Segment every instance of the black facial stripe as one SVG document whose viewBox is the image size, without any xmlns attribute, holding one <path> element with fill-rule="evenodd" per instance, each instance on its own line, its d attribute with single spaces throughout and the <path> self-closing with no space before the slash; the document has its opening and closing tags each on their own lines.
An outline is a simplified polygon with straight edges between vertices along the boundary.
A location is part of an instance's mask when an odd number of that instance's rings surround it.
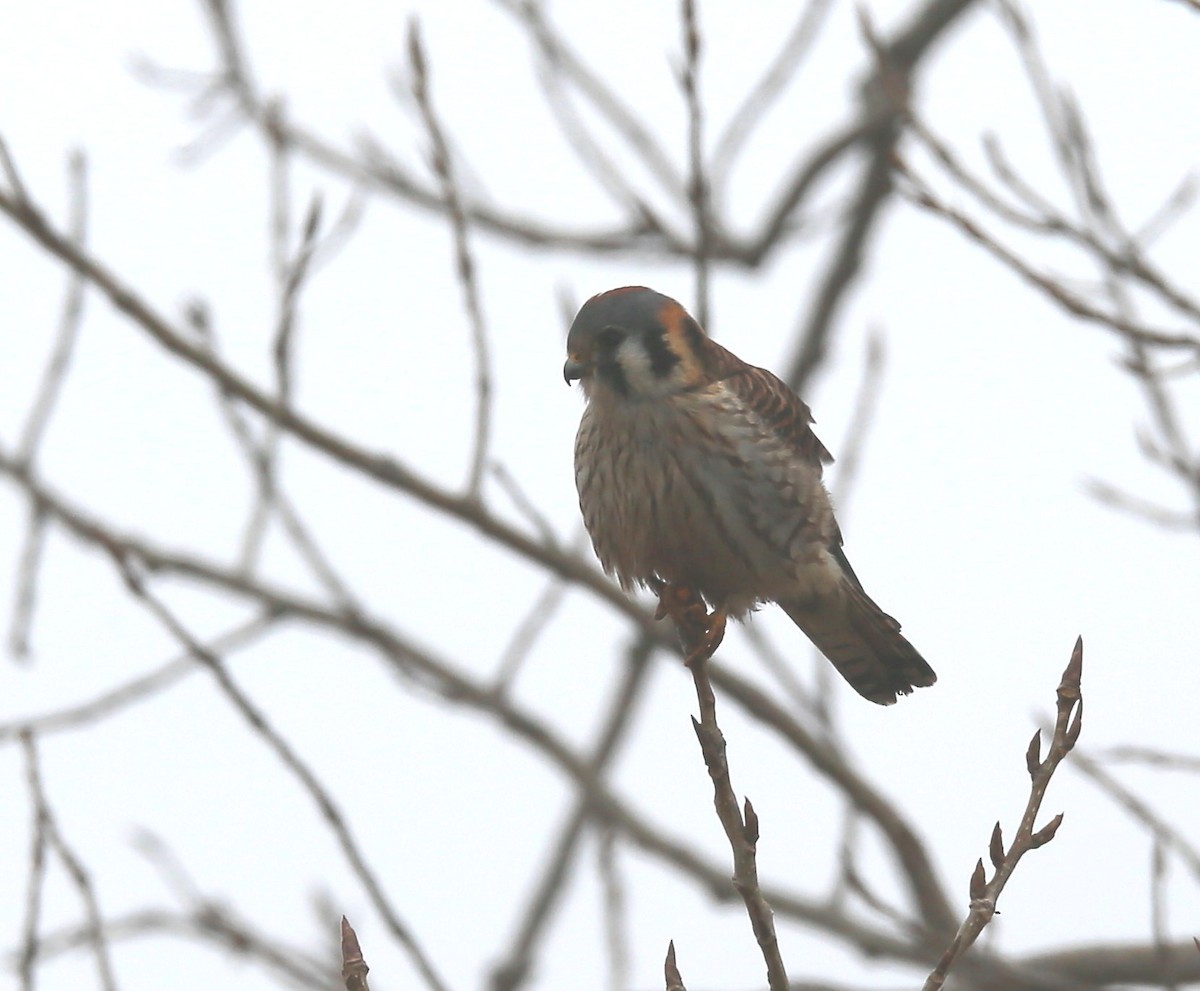
<svg viewBox="0 0 1200 991">
<path fill-rule="evenodd" d="M 651 370 L 657 378 L 665 378 L 678 365 L 680 360 L 677 354 L 670 349 L 663 334 L 656 328 L 651 328 L 642 333 L 642 341 L 650 361 Z"/>
<path fill-rule="evenodd" d="M 622 396 L 629 396 L 629 385 L 626 375 L 617 358 L 617 350 L 625 339 L 625 334 L 620 328 L 609 326 L 600 330 L 595 336 L 595 366 L 597 378 Z"/>
<path fill-rule="evenodd" d="M 618 362 L 613 352 L 607 352 L 596 362 L 595 373 L 598 379 L 607 385 L 620 395 L 628 397 L 630 393 L 629 384 L 624 370 Z"/>
</svg>

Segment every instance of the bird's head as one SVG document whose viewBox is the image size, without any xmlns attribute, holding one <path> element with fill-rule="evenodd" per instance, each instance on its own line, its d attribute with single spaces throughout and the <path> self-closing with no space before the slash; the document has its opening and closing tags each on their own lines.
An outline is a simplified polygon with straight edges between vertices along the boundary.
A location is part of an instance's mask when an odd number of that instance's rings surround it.
<svg viewBox="0 0 1200 991">
<path fill-rule="evenodd" d="M 585 303 L 573 321 L 567 340 L 568 357 L 563 369 L 566 382 L 580 380 L 589 399 L 605 390 L 628 400 L 656 398 L 697 388 L 706 381 L 702 364 L 702 352 L 707 339 L 699 325 L 678 302 L 646 287 L 617 288 L 592 297 Z"/>
</svg>

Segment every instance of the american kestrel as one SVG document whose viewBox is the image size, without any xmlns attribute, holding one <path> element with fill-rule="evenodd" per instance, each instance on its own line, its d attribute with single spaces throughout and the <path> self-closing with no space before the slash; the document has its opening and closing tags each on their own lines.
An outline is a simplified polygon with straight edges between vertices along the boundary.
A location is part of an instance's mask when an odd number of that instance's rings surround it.
<svg viewBox="0 0 1200 991">
<path fill-rule="evenodd" d="M 821 471 L 833 458 L 812 431 L 810 408 L 773 373 L 746 363 L 710 339 L 677 301 L 645 287 L 625 287 L 598 294 L 585 303 L 570 326 L 564 375 L 568 383 L 580 379 L 587 401 L 575 445 L 575 476 L 583 518 L 601 564 L 627 590 L 636 585 L 683 587 L 713 606 L 715 623 L 744 615 L 760 603 L 776 602 L 862 696 L 881 705 L 936 681 L 935 672 L 900 632 L 900 624 L 882 611 L 866 593 L 847 559 Z"/>
</svg>

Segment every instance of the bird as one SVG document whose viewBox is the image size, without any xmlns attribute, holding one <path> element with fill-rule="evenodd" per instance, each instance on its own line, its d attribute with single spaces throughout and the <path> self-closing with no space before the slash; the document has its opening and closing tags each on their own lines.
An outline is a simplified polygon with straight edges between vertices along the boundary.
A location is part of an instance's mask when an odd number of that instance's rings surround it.
<svg viewBox="0 0 1200 991">
<path fill-rule="evenodd" d="M 627 591 L 640 587 L 684 589 L 713 607 L 710 632 L 719 644 L 727 617 L 741 619 L 762 604 L 775 602 L 860 695 L 883 706 L 937 680 L 933 669 L 901 633 L 901 626 L 869 597 L 843 551 L 843 539 L 822 474 L 832 457 L 813 431 L 811 409 L 777 375 L 745 362 L 710 338 L 678 301 L 644 286 L 625 286 L 600 293 L 585 301 L 569 328 L 563 373 L 568 385 L 579 381 L 586 400 L 575 443 L 575 478 L 582 516 L 600 564 Z"/>
</svg>

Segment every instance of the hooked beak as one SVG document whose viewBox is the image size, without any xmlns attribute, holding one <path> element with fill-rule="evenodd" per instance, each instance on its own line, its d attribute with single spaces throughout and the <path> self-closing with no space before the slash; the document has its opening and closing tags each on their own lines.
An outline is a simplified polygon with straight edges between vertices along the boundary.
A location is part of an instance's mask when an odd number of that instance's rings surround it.
<svg viewBox="0 0 1200 991">
<path fill-rule="evenodd" d="M 574 381 L 582 378 L 590 368 L 589 363 L 578 359 L 572 356 L 568 356 L 563 368 L 564 381 L 569 385 Z"/>
</svg>

